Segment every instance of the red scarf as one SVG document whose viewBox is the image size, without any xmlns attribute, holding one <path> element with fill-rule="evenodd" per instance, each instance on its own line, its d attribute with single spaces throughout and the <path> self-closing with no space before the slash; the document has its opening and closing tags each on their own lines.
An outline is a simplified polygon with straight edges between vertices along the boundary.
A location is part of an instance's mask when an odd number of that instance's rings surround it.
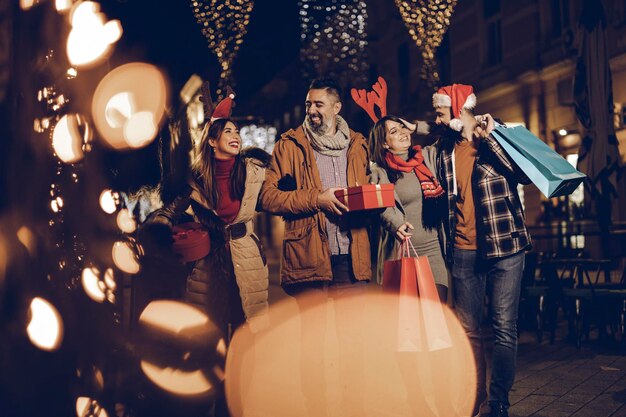
<svg viewBox="0 0 626 417">
<path fill-rule="evenodd" d="M 416 152 L 412 158 L 406 161 L 390 152 L 388 150 L 385 155 L 385 160 L 389 168 L 397 171 L 406 172 L 414 171 L 420 183 L 423 193 L 424 198 L 436 198 L 442 196 L 445 192 L 432 173 L 424 163 L 424 158 L 421 150 L 421 146 L 418 145 L 413 147 Z"/>
</svg>

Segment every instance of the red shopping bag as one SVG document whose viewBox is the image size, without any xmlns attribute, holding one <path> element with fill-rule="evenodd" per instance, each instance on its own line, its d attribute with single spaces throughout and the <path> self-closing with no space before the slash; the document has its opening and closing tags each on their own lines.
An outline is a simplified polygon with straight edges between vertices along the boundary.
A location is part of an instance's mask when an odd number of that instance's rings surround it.
<svg viewBox="0 0 626 417">
<path fill-rule="evenodd" d="M 384 262 L 383 291 L 399 294 L 398 315 L 398 351 L 421 351 L 424 343 L 428 352 L 452 347 L 452 341 L 445 318 L 442 306 L 439 301 L 434 279 L 427 256 L 418 256 L 409 239 L 402 242 L 400 259 Z M 410 257 L 409 246 L 413 249 L 415 257 Z"/>
</svg>

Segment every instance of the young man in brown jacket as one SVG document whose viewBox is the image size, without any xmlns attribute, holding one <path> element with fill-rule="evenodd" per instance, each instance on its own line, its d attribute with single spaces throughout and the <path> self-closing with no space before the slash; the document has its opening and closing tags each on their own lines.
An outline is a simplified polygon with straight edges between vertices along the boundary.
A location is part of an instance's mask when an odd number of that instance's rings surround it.
<svg viewBox="0 0 626 417">
<path fill-rule="evenodd" d="M 306 99 L 306 115 L 303 125 L 284 133 L 274 147 L 272 162 L 266 172 L 265 181 L 260 194 L 261 206 L 267 211 L 283 216 L 285 220 L 285 232 L 281 263 L 281 283 L 285 291 L 296 298 L 300 312 L 301 332 L 301 380 L 306 409 L 311 416 L 327 416 L 328 403 L 325 380 L 324 339 L 326 332 L 326 302 L 329 295 L 335 298 L 364 292 L 366 283 L 371 277 L 370 247 L 366 217 L 356 212 L 347 214 L 347 208 L 334 195 L 335 190 L 368 183 L 369 149 L 363 136 L 349 129 L 344 119 L 339 116 L 341 91 L 337 83 L 328 78 L 312 81 Z M 364 379 L 362 341 L 353 317 L 362 317 L 363 304 L 358 297 L 349 297 L 335 304 L 335 329 L 339 343 L 339 374 L 342 400 L 340 415 L 349 413 L 363 414 L 363 388 L 358 386 Z M 307 290 L 307 297 L 299 296 Z"/>
</svg>

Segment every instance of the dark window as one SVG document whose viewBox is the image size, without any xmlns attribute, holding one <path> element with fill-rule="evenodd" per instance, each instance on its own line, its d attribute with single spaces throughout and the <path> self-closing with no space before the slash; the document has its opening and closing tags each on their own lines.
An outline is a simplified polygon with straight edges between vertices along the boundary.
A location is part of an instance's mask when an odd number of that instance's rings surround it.
<svg viewBox="0 0 626 417">
<path fill-rule="evenodd" d="M 484 0 L 483 2 L 483 6 L 484 18 L 488 18 L 497 14 L 500 12 L 500 0 Z"/>
<path fill-rule="evenodd" d="M 486 60 L 487 66 L 494 66 L 502 62 L 502 48 L 501 27 L 501 23 L 499 19 L 487 23 L 487 43 Z"/>
</svg>

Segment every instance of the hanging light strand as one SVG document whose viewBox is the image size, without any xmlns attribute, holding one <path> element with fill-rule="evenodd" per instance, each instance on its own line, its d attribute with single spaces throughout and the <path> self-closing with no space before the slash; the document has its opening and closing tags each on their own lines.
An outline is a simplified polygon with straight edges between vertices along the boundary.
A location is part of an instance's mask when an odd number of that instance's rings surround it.
<svg viewBox="0 0 626 417">
<path fill-rule="evenodd" d="M 444 36 L 450 25 L 450 20 L 457 2 L 457 0 L 394 0 L 397 6 L 408 30 L 411 36 L 420 50 L 423 61 L 423 64 L 420 71 L 422 79 L 426 80 L 430 86 L 434 86 L 439 83 L 440 78 L 435 55 L 436 50 L 441 44 Z"/>
<path fill-rule="evenodd" d="M 340 83 L 345 84 L 349 81 L 351 85 L 358 81 L 366 82 L 369 68 L 366 52 L 367 41 L 366 34 L 367 9 L 365 1 L 353 0 L 298 0 L 301 31 L 301 60 L 303 64 L 303 76 L 308 79 L 323 75 L 329 75 L 338 79 Z"/>
<path fill-rule="evenodd" d="M 253 0 L 191 0 L 191 5 L 196 21 L 200 25 L 202 33 L 207 40 L 209 49 L 215 53 L 221 68 L 220 80 L 218 94 L 225 85 L 232 85 L 232 65 L 239 49 L 243 42 L 243 38 L 247 32 L 247 27 L 254 4 Z"/>
</svg>

